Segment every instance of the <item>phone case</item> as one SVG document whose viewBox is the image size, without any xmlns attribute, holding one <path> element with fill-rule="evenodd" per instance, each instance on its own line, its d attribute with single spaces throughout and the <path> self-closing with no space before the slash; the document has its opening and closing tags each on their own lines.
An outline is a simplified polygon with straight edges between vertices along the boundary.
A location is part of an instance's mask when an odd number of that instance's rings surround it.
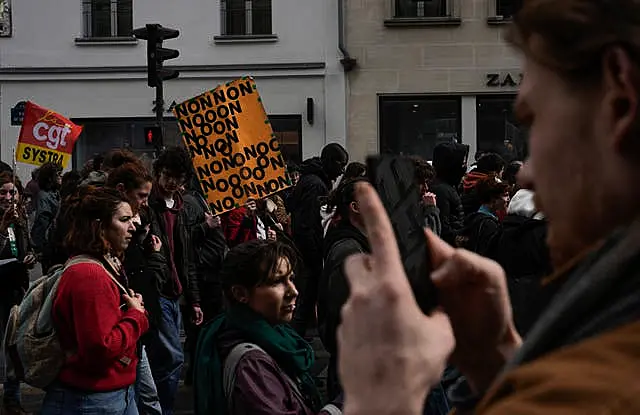
<svg viewBox="0 0 640 415">
<path fill-rule="evenodd" d="M 425 220 L 421 203 L 420 189 L 415 179 L 415 169 L 414 162 L 407 157 L 390 155 L 382 155 L 368 159 L 368 170 L 371 182 L 375 187 L 392 223 L 404 267 L 414 293 L 417 302 L 423 312 L 429 313 L 437 304 L 435 287 L 430 278 L 431 264 L 427 241 L 425 234 Z"/>
</svg>

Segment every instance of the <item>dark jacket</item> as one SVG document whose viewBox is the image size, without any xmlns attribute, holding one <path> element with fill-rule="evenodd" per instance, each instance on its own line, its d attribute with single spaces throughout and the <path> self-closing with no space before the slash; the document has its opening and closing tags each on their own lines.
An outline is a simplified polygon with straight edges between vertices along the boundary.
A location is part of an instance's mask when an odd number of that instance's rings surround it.
<svg viewBox="0 0 640 415">
<path fill-rule="evenodd" d="M 367 238 L 363 233 L 348 222 L 342 222 L 329 229 L 324 240 L 323 252 L 324 266 L 319 286 L 318 311 L 319 332 L 325 347 L 330 354 L 335 355 L 337 350 L 336 341 L 337 328 L 340 323 L 340 316 L 341 310 L 349 295 L 348 283 L 344 271 L 344 261 L 353 254 L 370 252 L 370 247 Z"/>
<path fill-rule="evenodd" d="M 28 228 L 28 222 L 25 217 L 24 220 L 13 228 L 16 241 L 17 256 L 12 253 L 10 244 L 8 231 L 0 234 L 0 259 L 5 260 L 16 258 L 16 262 L 8 263 L 4 265 L 0 265 L 0 297 L 6 300 L 18 300 L 9 302 L 18 303 L 22 296 L 22 292 L 26 290 L 29 286 L 29 274 L 28 269 L 23 262 L 26 256 L 33 253 L 33 248 L 29 237 Z"/>
<path fill-rule="evenodd" d="M 53 266 L 63 264 L 71 257 L 64 246 L 64 240 L 70 225 L 69 221 L 74 219 L 68 215 L 67 211 L 69 207 L 66 199 L 61 201 L 55 218 L 48 231 L 44 248 L 41 260 L 43 271 L 45 272 Z"/>
<path fill-rule="evenodd" d="M 316 157 L 303 162 L 301 169 L 301 177 L 293 192 L 291 203 L 292 211 L 293 238 L 304 259 L 306 267 L 314 275 L 318 276 L 322 271 L 322 248 L 323 232 L 320 212 L 323 200 L 321 199 L 327 197 L 332 185 L 331 181 L 324 172 L 320 158 Z"/>
<path fill-rule="evenodd" d="M 505 271 L 513 310 L 516 327 L 521 335 L 525 335 L 551 300 L 557 289 L 552 285 L 543 286 L 542 279 L 551 274 L 552 270 L 548 247 L 546 243 L 548 224 L 546 220 L 537 220 L 514 214 L 506 215 L 502 224 L 501 231 L 493 241 L 488 256 L 500 264 Z"/>
<path fill-rule="evenodd" d="M 218 281 L 218 275 L 224 259 L 229 249 L 226 242 L 221 228 L 213 229 L 208 226 L 205 221 L 206 205 L 204 199 L 199 195 L 195 193 L 189 193 L 184 196 L 184 206 L 187 219 L 187 226 L 190 232 L 191 238 L 191 244 L 194 248 L 196 255 L 197 269 L 202 281 Z"/>
<path fill-rule="evenodd" d="M 424 206 L 423 204 L 422 209 L 426 227 L 428 228 L 437 235 L 440 236 L 441 232 L 442 226 L 440 218 L 440 212 L 437 206 Z"/>
<path fill-rule="evenodd" d="M 34 222 L 31 231 L 31 237 L 35 251 L 40 254 L 44 251 L 47 240 L 47 236 L 57 214 L 60 206 L 60 197 L 58 191 L 47 191 L 41 190 L 38 197 Z"/>
<path fill-rule="evenodd" d="M 158 327 L 161 321 L 162 314 L 159 300 L 161 290 L 170 278 L 168 264 L 166 259 L 161 252 L 153 252 L 150 245 L 150 234 L 144 239 L 144 223 L 143 226 L 137 228 L 133 238 L 125 254 L 123 264 L 128 279 L 129 287 L 134 291 L 141 294 L 145 303 L 145 308 L 149 315 L 149 321 L 152 326 Z"/>
<path fill-rule="evenodd" d="M 187 225 L 191 238 L 191 245 L 194 250 L 200 293 L 204 313 L 215 314 L 223 308 L 223 297 L 222 286 L 219 275 L 224 259 L 229 249 L 223 232 L 221 228 L 213 229 L 206 224 L 205 214 L 208 210 L 206 202 L 200 194 L 194 191 L 184 195 L 184 206 L 187 219 Z M 205 318 L 214 317 L 210 315 Z"/>
<path fill-rule="evenodd" d="M 464 248 L 483 256 L 488 256 L 495 239 L 501 233 L 501 224 L 497 218 L 488 214 L 480 212 L 476 212 L 466 217 L 464 227 L 458 236 L 457 242 L 457 246 Z"/>
<path fill-rule="evenodd" d="M 325 348 L 329 352 L 330 357 L 327 375 L 327 391 L 330 399 L 338 396 L 343 392 L 337 373 L 338 356 L 337 351 L 337 329 L 341 322 L 341 311 L 349 295 L 349 289 L 344 269 L 344 262 L 349 256 L 360 253 L 370 252 L 370 247 L 367 238 L 363 233 L 348 222 L 341 221 L 335 226 L 330 228 L 325 237 L 323 249 L 324 269 L 319 282 L 318 311 L 319 334 Z"/>
<path fill-rule="evenodd" d="M 429 189 L 437 196 L 437 206 L 440 211 L 440 217 L 442 224 L 442 228 L 441 237 L 450 244 L 455 244 L 455 239 L 464 225 L 464 212 L 460 196 L 456 190 L 465 172 L 465 168 L 464 163 L 468 154 L 468 146 L 456 143 L 441 143 L 434 149 L 433 164 L 436 171 L 436 178 Z"/>
<path fill-rule="evenodd" d="M 615 231 L 607 238 L 568 264 L 549 280 L 563 283 L 562 287 L 526 337 L 525 342 L 495 381 L 473 413 L 478 415 L 529 414 L 640 414 L 640 396 L 632 385 L 637 384 L 639 362 L 640 332 L 640 220 Z"/>
<path fill-rule="evenodd" d="M 190 238 L 187 226 L 188 221 L 186 216 L 185 209 L 181 206 L 183 203 L 181 196 L 176 192 L 178 211 L 174 228 L 174 253 L 173 258 L 180 282 L 186 299 L 189 304 L 199 304 L 200 298 L 198 286 L 198 278 L 196 265 L 190 243 Z M 151 233 L 159 237 L 162 242 L 162 254 L 167 261 L 168 271 L 171 274 L 171 258 L 170 245 L 166 233 L 166 221 L 163 214 L 168 210 L 166 203 L 163 197 L 157 193 L 153 193 L 149 200 L 149 204 L 151 216 Z M 173 278 L 168 278 L 164 286 L 161 291 L 165 293 L 173 291 L 175 287 L 167 287 L 174 284 Z"/>
</svg>

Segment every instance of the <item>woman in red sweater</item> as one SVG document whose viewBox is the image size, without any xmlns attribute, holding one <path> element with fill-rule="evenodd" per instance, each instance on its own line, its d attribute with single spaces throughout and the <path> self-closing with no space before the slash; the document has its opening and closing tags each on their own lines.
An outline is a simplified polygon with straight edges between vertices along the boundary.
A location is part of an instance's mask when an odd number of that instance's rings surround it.
<svg viewBox="0 0 640 415">
<path fill-rule="evenodd" d="M 69 201 L 72 220 L 65 239 L 65 245 L 75 262 L 64 271 L 59 284 L 53 308 L 53 318 L 64 350 L 68 351 L 68 357 L 55 383 L 47 391 L 42 410 L 42 415 L 91 413 L 137 415 L 133 385 L 136 377 L 136 367 L 138 359 L 137 343 L 142 334 L 148 329 L 148 321 L 141 296 L 128 289 L 126 276 L 122 270 L 120 258 L 130 242 L 135 227 L 132 221 L 133 212 L 129 204 L 117 191 L 108 189 L 89 189 Z"/>
</svg>

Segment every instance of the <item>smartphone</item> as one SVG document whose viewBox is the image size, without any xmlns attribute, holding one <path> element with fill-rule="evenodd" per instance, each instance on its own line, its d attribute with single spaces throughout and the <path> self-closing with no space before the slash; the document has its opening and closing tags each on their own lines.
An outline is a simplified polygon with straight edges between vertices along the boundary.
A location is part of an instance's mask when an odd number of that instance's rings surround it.
<svg viewBox="0 0 640 415">
<path fill-rule="evenodd" d="M 367 169 L 370 181 L 376 189 L 392 223 L 405 271 L 408 278 L 418 305 L 425 314 L 429 313 L 437 306 L 437 294 L 436 289 L 430 278 L 432 267 L 429 249 L 424 229 L 426 225 L 423 213 L 419 184 L 415 181 L 415 163 L 409 158 L 404 156 L 388 155 L 370 156 L 367 161 Z"/>
</svg>

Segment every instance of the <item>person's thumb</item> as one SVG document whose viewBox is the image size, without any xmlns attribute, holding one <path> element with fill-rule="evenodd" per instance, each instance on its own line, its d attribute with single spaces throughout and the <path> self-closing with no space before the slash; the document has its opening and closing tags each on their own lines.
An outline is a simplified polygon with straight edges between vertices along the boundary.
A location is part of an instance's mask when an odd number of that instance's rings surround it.
<svg viewBox="0 0 640 415">
<path fill-rule="evenodd" d="M 455 346 L 455 338 L 451 322 L 447 314 L 442 309 L 438 308 L 432 312 L 429 316 L 430 323 L 438 330 L 439 334 L 438 344 L 442 345 L 443 351 L 447 356 L 451 354 Z"/>
<path fill-rule="evenodd" d="M 455 249 L 437 236 L 429 228 L 425 232 L 428 242 L 429 249 L 431 256 L 432 266 L 433 270 L 438 268 L 449 259 L 452 257 L 455 252 Z"/>
</svg>

